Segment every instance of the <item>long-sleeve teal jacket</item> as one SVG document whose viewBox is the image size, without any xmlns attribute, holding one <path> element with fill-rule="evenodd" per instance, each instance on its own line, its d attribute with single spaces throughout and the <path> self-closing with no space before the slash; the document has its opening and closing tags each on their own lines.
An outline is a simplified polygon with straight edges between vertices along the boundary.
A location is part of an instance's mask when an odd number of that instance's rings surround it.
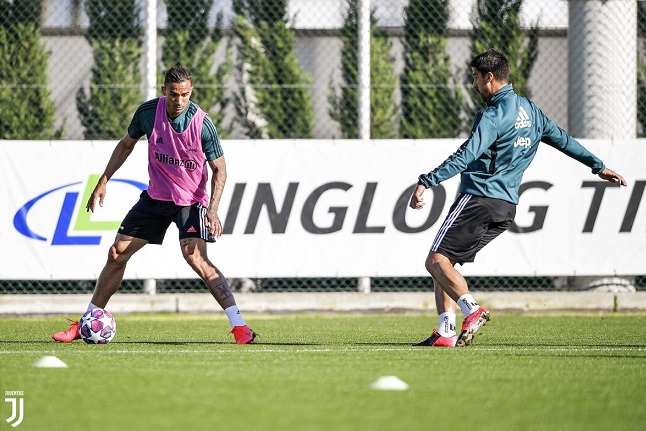
<svg viewBox="0 0 646 431">
<path fill-rule="evenodd" d="M 440 165 L 430 172 L 419 176 L 417 183 L 429 188 L 460 173 L 461 177 L 459 192 L 500 199 L 516 204 L 519 198 L 518 193 L 523 174 L 533 159 L 541 141 L 555 148 L 592 169 L 593 175 L 602 172 L 605 167 L 602 161 L 542 113 L 539 107 L 532 101 L 515 93 L 510 83 L 492 95 L 487 101 L 487 107 L 480 110 L 476 116 L 470 136 L 457 150 Z"/>
</svg>

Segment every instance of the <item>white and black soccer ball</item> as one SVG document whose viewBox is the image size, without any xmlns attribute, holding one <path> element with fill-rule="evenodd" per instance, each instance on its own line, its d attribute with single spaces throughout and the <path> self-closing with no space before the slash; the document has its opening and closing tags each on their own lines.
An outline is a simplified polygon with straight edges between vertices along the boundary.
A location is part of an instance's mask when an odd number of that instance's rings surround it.
<svg viewBox="0 0 646 431">
<path fill-rule="evenodd" d="M 116 334 L 116 322 L 111 313 L 106 310 L 99 308 L 95 308 L 87 311 L 81 318 L 79 328 L 80 337 L 88 344 L 107 344 L 113 339 Z"/>
</svg>

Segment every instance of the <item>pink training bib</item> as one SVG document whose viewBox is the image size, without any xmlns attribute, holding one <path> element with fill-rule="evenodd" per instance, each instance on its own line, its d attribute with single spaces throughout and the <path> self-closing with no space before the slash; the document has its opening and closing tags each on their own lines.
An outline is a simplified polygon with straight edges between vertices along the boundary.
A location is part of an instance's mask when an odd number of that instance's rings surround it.
<svg viewBox="0 0 646 431">
<path fill-rule="evenodd" d="M 172 128 L 166 112 L 165 97 L 161 97 L 158 102 L 153 130 L 148 139 L 148 157 L 149 185 L 147 190 L 150 197 L 157 200 L 171 201 L 180 206 L 189 206 L 198 202 L 207 207 L 209 201 L 207 189 L 208 172 L 206 168 L 206 160 L 202 149 L 201 140 L 202 126 L 206 113 L 198 108 L 185 131 L 178 133 Z"/>
</svg>

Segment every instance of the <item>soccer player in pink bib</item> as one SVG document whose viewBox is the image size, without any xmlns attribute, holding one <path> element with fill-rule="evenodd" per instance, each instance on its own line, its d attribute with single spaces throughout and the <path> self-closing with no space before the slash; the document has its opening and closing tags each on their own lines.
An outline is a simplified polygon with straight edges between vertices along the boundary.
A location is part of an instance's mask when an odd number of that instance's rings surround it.
<svg viewBox="0 0 646 431">
<path fill-rule="evenodd" d="M 163 96 L 146 102 L 139 106 L 133 117 L 127 133 L 118 143 L 87 204 L 87 211 L 94 212 L 97 200 L 102 207 L 109 180 L 126 160 L 141 137 L 147 135 L 149 184 L 147 190 L 142 192 L 139 200 L 126 215 L 109 250 L 107 261 L 98 278 L 88 309 L 105 308 L 111 297 L 119 289 L 128 260 L 147 243 L 161 244 L 170 223 L 175 223 L 179 231 L 180 248 L 186 261 L 204 282 L 229 319 L 236 344 L 250 344 L 257 335 L 247 325 L 240 312 L 225 277 L 207 256 L 207 242 L 214 242 L 222 233 L 222 226 L 217 213 L 227 176 L 225 159 L 215 126 L 209 116 L 196 104 L 190 100 L 193 87 L 190 71 L 177 65 L 166 72 L 164 84 L 161 88 Z M 79 338 L 78 321 L 73 321 L 67 330 L 55 333 L 51 338 L 60 342 L 70 342 Z M 209 185 L 209 167 L 212 173 Z"/>
</svg>

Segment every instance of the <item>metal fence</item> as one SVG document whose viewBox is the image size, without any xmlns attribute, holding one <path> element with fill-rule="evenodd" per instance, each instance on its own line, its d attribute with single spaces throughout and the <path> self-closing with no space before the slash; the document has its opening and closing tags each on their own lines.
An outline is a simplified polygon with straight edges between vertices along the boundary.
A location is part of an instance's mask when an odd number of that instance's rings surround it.
<svg viewBox="0 0 646 431">
<path fill-rule="evenodd" d="M 180 62 L 193 70 L 194 100 L 214 118 L 222 138 L 359 138 L 361 85 L 361 23 L 365 24 L 364 0 L 157 0 L 0 0 L 0 98 L 4 110 L 0 123 L 0 139 L 120 139 L 138 105 L 151 95 L 151 64 L 146 52 L 154 48 L 152 88 L 159 88 L 164 69 Z M 370 0 L 369 72 L 370 138 L 443 138 L 464 136 L 477 100 L 471 97 L 468 61 L 481 47 L 496 46 L 512 58 L 512 81 L 519 92 L 531 96 L 553 120 L 567 129 L 573 117 L 568 98 L 574 87 L 585 87 L 588 70 L 578 77 L 575 66 L 589 63 L 588 46 L 572 47 L 569 32 L 570 14 L 580 0 Z M 232 279 L 232 286 L 239 291 L 355 291 L 361 288 L 361 280 L 347 278 L 287 279 Z M 474 290 L 559 290 L 553 277 L 474 277 L 467 279 Z M 94 281 L 12 281 L 0 281 L 0 293 L 91 293 Z M 603 48 L 611 52 L 628 44 L 643 53 L 646 30 L 645 2 L 639 1 L 632 17 L 619 14 L 613 28 L 637 24 L 636 40 L 614 40 L 618 45 Z M 432 291 L 430 278 L 418 278 L 371 278 L 371 291 Z M 157 280 L 157 293 L 205 291 L 199 280 Z M 646 111 L 646 86 L 639 79 L 636 116 Z M 144 292 L 143 280 L 126 280 L 122 292 Z M 629 134 L 640 135 L 646 118 L 635 118 Z M 634 284 L 637 290 L 646 290 L 645 276 L 638 276 Z M 424 116 L 414 115 L 413 107 L 422 100 Z M 640 54 L 636 80 L 644 75 Z"/>
<path fill-rule="evenodd" d="M 363 280 L 354 278 L 274 278 L 270 279 L 235 279 L 229 280 L 233 291 L 249 293 L 262 292 L 350 292 L 365 291 Z M 549 277 L 466 277 L 470 290 L 478 292 L 528 292 L 572 290 L 569 286 L 560 286 L 557 278 Z M 95 280 L 0 280 L 0 294 L 92 294 Z M 177 293 L 208 293 L 207 289 L 199 279 L 178 279 L 156 280 L 154 292 L 148 289 L 145 280 L 123 280 L 119 293 L 139 294 L 144 293 L 152 294 Z M 378 277 L 369 280 L 369 292 L 433 292 L 432 278 L 428 277 Z M 633 286 L 636 291 L 646 291 L 646 276 L 639 276 L 635 278 Z"/>
<path fill-rule="evenodd" d="M 568 95 L 578 86 L 587 87 L 585 77 L 595 72 L 592 67 L 579 74 L 577 65 L 586 68 L 593 56 L 585 46 L 569 47 L 568 26 L 576 3 L 628 3 L 632 1 L 589 2 L 581 0 L 348 0 L 199 0 L 188 2 L 177 0 L 3 0 L 0 22 L 0 98 L 6 108 L 0 121 L 0 139 L 120 139 L 137 105 L 159 90 L 161 75 L 168 66 L 181 63 L 193 70 L 195 91 L 192 98 L 213 116 L 223 138 L 323 138 L 357 137 L 361 66 L 360 45 L 361 4 L 369 4 L 371 26 L 367 26 L 370 43 L 369 80 L 372 139 L 416 136 L 445 138 L 465 135 L 476 100 L 470 88 L 468 61 L 482 47 L 498 47 L 512 59 L 512 80 L 517 90 L 532 97 L 554 121 L 568 129 Z M 611 24 L 615 32 L 636 22 L 632 15 L 644 5 L 640 0 L 640 7 L 623 10 Z M 621 47 L 642 45 L 641 31 L 639 41 L 625 39 L 620 33 L 602 49 L 611 54 Z M 40 133 L 30 124 L 39 121 Z M 415 112 L 415 106 L 422 106 L 426 112 Z M 582 11 L 579 16 L 584 22 L 587 11 Z M 154 49 L 152 60 L 147 52 Z"/>
</svg>

